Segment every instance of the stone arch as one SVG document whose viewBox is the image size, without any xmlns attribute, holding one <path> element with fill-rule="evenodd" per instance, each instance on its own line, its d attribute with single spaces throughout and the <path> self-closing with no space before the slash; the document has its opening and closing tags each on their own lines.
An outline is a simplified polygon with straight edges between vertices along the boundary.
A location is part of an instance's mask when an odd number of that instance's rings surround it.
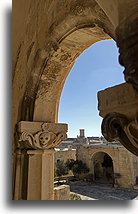
<svg viewBox="0 0 138 214">
<path fill-rule="evenodd" d="M 112 158 L 107 152 L 99 151 L 100 152 L 95 152 L 92 157 L 91 160 L 92 160 L 93 170 L 93 179 L 95 182 L 102 183 L 110 184 L 114 185 L 115 181 L 114 180 L 114 162 Z"/>
<path fill-rule="evenodd" d="M 90 1 L 88 0 L 84 1 L 80 0 L 78 1 L 70 0 L 70 2 L 66 1 L 46 1 L 39 3 L 39 1 L 27 3 L 22 2 L 24 7 L 22 12 L 29 15 L 29 19 L 26 14 L 23 22 L 22 14 L 21 12 L 20 17 L 18 11 L 14 12 L 16 17 L 18 14 L 20 26 L 19 24 L 16 31 L 21 32 L 19 36 L 14 35 L 14 56 L 13 63 L 14 61 L 13 80 L 13 133 L 16 124 L 20 121 L 38 121 L 57 122 L 57 115 L 60 95 L 66 78 L 77 56 L 82 53 L 82 51 L 88 47 L 88 44 L 83 47 L 81 51 L 76 52 L 76 56 L 73 56 L 72 65 L 71 63 L 64 73 L 64 78 L 62 75 L 63 71 L 60 73 L 59 70 L 61 70 L 60 65 L 56 61 L 56 68 L 52 65 L 57 53 L 59 54 L 60 50 L 68 51 L 64 48 L 67 38 L 76 33 L 81 29 L 86 30 L 87 28 L 95 30 L 101 30 L 100 38 L 97 33 L 97 41 L 110 37 L 116 40 L 115 35 L 115 30 L 119 22 L 118 9 L 118 3 L 113 1 L 107 4 L 102 5 L 99 0 Z M 57 77 L 57 73 L 62 76 L 60 80 Z M 20 5 L 16 4 L 19 11 L 21 9 Z M 110 6 L 112 6 L 112 13 L 109 12 Z M 54 90 L 56 90 L 57 97 L 54 96 Z M 55 84 L 57 82 L 61 82 L 60 86 Z M 22 81 L 18 82 L 20 78 Z M 41 10 L 41 13 L 37 12 Z M 101 38 L 102 35 L 105 38 Z M 94 42 L 91 42 L 90 46 Z M 62 9 L 64 6 L 65 10 Z"/>
<path fill-rule="evenodd" d="M 50 40 L 49 45 L 52 45 L 52 56 L 48 59 L 47 65 L 42 74 L 39 84 L 39 86 L 35 103 L 34 113 L 33 120 L 36 121 L 40 121 L 44 120 L 48 122 L 57 122 L 58 114 L 58 109 L 60 97 L 65 81 L 76 59 L 83 51 L 96 42 L 102 40 L 107 39 L 114 38 L 114 34 L 113 27 L 110 22 L 110 30 L 107 30 L 108 26 L 104 27 L 105 24 L 91 18 L 91 20 L 85 20 L 85 23 L 82 18 L 82 23 L 78 24 L 74 23 L 74 28 L 72 25 L 72 29 L 70 29 L 63 35 L 62 35 L 60 39 L 55 38 Z M 58 34 L 57 28 L 52 35 Z M 66 28 L 64 24 L 62 28 Z"/>
<path fill-rule="evenodd" d="M 117 41 L 120 51 L 120 62 L 125 68 L 125 79 L 132 84 L 135 89 L 137 89 L 137 29 L 137 0 L 121 0 L 112 0 L 108 1 L 104 0 L 67 0 L 60 1 L 54 0 L 38 0 L 34 1 L 14 0 L 14 14 L 13 18 L 14 26 L 13 44 L 14 48 L 13 53 L 13 109 L 12 113 L 13 145 L 13 198 L 17 200 L 21 199 L 34 200 L 53 200 L 54 196 L 53 187 L 53 176 L 54 172 L 52 164 L 53 162 L 53 149 L 37 151 L 37 149 L 32 150 L 28 149 L 28 142 L 32 146 L 33 143 L 39 143 L 38 134 L 48 132 L 57 138 L 52 140 L 52 146 L 58 143 L 66 137 L 65 132 L 68 130 L 66 124 L 57 124 L 57 117 L 59 100 L 62 89 L 66 78 L 77 57 L 84 50 L 95 42 L 110 37 Z M 96 36 L 80 46 L 80 41 L 83 37 L 78 36 L 79 41 L 73 46 L 68 41 L 74 41 L 76 35 L 82 33 L 89 35 L 89 29 L 91 35 Z M 135 129 L 137 122 L 133 123 L 135 118 L 133 116 L 129 127 L 125 127 L 127 135 L 131 135 L 135 134 Z M 47 167 L 42 167 L 43 160 Z M 93 41 L 95 37 L 98 40 Z M 36 163 L 38 167 L 34 167 Z M 134 105 L 131 102 L 130 106 Z M 46 185 L 49 188 L 46 190 Z"/>
</svg>

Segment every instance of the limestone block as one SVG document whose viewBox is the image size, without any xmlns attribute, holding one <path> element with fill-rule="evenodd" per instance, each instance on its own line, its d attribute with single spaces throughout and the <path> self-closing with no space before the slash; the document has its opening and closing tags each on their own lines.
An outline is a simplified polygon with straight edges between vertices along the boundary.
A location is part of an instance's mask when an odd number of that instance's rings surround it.
<svg viewBox="0 0 138 214">
<path fill-rule="evenodd" d="M 61 186 L 55 187 L 54 190 L 54 200 L 70 200 L 70 189 L 69 185 L 63 185 Z"/>
<path fill-rule="evenodd" d="M 28 150 L 27 152 L 29 156 L 28 172 L 28 176 L 27 195 L 27 200 L 53 200 L 54 198 L 53 188 L 54 188 L 53 184 L 54 178 L 54 150 L 52 149 L 48 149 L 50 150 Z"/>
<path fill-rule="evenodd" d="M 128 119 L 132 120 L 131 119 L 135 118 L 137 111 L 137 94 L 136 92 L 131 85 L 127 83 L 123 83 L 106 89 L 98 92 L 98 105 L 99 115 L 103 117 L 107 116 L 105 115 L 111 112 L 115 112 L 126 115 Z"/>
</svg>

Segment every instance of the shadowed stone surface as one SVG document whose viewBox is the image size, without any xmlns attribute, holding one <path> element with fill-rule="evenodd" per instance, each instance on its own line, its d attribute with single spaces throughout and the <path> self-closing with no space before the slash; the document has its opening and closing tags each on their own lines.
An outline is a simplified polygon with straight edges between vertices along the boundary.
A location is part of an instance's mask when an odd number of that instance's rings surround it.
<svg viewBox="0 0 138 214">
<path fill-rule="evenodd" d="M 91 184 L 93 183 L 84 182 L 80 181 L 80 182 L 74 184 L 70 184 L 70 188 L 72 192 L 83 195 L 84 197 L 81 196 L 81 200 L 95 200 L 93 199 L 102 200 L 131 200 L 135 199 L 138 195 L 138 191 L 137 190 L 133 190 L 122 188 L 113 188 L 109 186 L 101 185 L 103 184 Z"/>
</svg>

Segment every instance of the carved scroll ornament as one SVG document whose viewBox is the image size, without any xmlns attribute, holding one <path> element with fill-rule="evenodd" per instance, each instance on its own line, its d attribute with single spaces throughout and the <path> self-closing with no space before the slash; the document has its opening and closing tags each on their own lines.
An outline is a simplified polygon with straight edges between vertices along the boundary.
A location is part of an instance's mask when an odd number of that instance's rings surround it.
<svg viewBox="0 0 138 214">
<path fill-rule="evenodd" d="M 57 134 L 49 130 L 47 123 L 45 123 L 41 125 L 42 130 L 37 132 L 34 134 L 27 132 L 28 131 L 23 131 L 23 132 L 19 134 L 19 141 L 18 139 L 19 145 L 17 145 L 21 148 L 41 149 L 49 149 L 53 148 L 57 146 L 61 143 L 61 141 L 65 140 L 67 137 L 66 133 L 65 132 L 61 132 L 57 133 Z"/>
<path fill-rule="evenodd" d="M 124 147 L 137 156 L 138 156 L 138 123 L 137 119 L 134 121 L 130 121 L 123 115 L 119 113 L 113 112 L 115 113 L 110 113 L 106 115 L 102 122 L 102 133 L 104 137 L 105 137 L 107 141 L 111 142 L 115 140 L 119 140 Z"/>
</svg>

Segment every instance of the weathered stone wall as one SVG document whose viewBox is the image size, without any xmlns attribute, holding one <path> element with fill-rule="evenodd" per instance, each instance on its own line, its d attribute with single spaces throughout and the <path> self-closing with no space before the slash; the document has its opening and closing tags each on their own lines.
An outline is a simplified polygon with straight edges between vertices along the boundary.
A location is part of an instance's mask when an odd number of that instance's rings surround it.
<svg viewBox="0 0 138 214">
<path fill-rule="evenodd" d="M 76 160 L 76 149 L 66 149 L 62 150 L 56 150 L 55 154 L 54 158 L 55 156 L 55 163 L 56 165 L 58 159 L 59 160 L 66 162 L 69 158 L 70 159 Z"/>
</svg>

